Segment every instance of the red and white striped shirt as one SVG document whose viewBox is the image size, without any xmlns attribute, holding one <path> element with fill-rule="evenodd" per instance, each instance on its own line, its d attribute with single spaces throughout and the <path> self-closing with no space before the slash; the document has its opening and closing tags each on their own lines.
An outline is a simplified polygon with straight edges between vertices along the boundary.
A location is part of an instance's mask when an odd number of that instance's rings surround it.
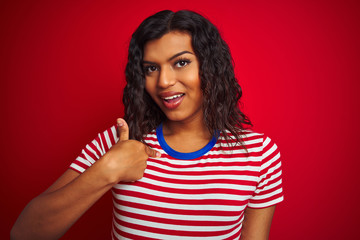
<svg viewBox="0 0 360 240">
<path fill-rule="evenodd" d="M 222 134 L 217 138 L 213 138 L 205 148 L 193 153 L 179 153 L 170 148 L 166 143 L 162 134 L 162 128 L 160 127 L 146 136 L 145 141 L 148 145 L 162 154 L 160 158 L 154 159 L 149 157 L 143 178 L 133 183 L 119 183 L 112 188 L 114 206 L 112 238 L 119 239 L 239 239 L 240 237 L 245 207 L 262 208 L 271 206 L 283 201 L 280 154 L 276 145 L 267 137 L 262 134 L 246 131 L 242 137 L 248 153 L 234 139 L 228 147 Z M 109 150 L 118 140 L 116 125 L 102 133 L 84 148 L 80 156 L 69 167 L 77 172 L 82 173 Z"/>
</svg>

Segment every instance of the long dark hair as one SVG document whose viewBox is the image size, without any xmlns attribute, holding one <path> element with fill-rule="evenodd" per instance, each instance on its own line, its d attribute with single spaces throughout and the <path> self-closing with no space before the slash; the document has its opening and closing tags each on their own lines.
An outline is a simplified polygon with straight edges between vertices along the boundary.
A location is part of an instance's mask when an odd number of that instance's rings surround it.
<svg viewBox="0 0 360 240">
<path fill-rule="evenodd" d="M 227 129 L 241 144 L 241 139 L 239 136 L 240 131 L 244 129 L 244 125 L 252 125 L 247 116 L 240 110 L 238 104 L 242 94 L 242 90 L 235 77 L 232 58 L 228 46 L 221 37 L 219 31 L 212 23 L 202 16 L 194 12 L 185 10 L 174 12 L 167 10 L 163 10 L 149 17 L 143 21 L 133 34 L 130 42 L 128 54 L 128 61 L 125 72 L 127 84 L 124 90 L 123 101 L 125 108 L 125 119 L 129 126 L 130 134 L 130 138 L 142 141 L 144 136 L 155 128 L 167 118 L 164 114 L 148 94 L 145 89 L 145 74 L 142 66 L 142 62 L 144 51 L 144 46 L 148 41 L 161 38 L 163 35 L 172 31 L 179 31 L 188 33 L 192 39 L 192 46 L 200 64 L 200 70 L 201 88 L 203 92 L 204 100 L 203 104 L 204 114 L 204 122 L 211 133 L 219 129 L 228 142 L 229 136 L 226 131 Z"/>
</svg>

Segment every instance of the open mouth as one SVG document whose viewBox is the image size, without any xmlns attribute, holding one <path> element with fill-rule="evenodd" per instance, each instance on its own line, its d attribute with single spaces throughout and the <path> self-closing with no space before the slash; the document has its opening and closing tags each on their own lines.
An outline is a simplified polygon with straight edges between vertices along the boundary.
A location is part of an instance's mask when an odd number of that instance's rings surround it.
<svg viewBox="0 0 360 240">
<path fill-rule="evenodd" d="M 168 94 L 161 96 L 161 97 L 163 104 L 167 109 L 172 110 L 178 107 L 182 102 L 185 96 L 185 93 L 175 93 L 174 95 L 166 96 Z"/>
<path fill-rule="evenodd" d="M 164 97 L 163 100 L 169 103 L 174 102 L 175 102 L 185 95 L 184 93 L 180 94 L 179 94 L 167 97 Z"/>
</svg>

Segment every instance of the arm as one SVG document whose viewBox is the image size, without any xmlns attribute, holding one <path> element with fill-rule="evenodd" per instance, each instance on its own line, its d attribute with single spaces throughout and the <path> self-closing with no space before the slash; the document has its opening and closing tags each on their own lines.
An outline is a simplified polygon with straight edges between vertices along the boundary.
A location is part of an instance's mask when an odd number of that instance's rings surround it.
<svg viewBox="0 0 360 240">
<path fill-rule="evenodd" d="M 270 228 L 275 209 L 275 205 L 270 207 L 257 209 L 253 208 L 246 208 L 245 211 L 245 215 L 243 223 L 243 227 L 241 231 L 241 240 L 264 240 L 269 239 Z"/>
<path fill-rule="evenodd" d="M 249 207 L 245 209 L 245 213 L 242 230 L 241 231 L 241 240 L 268 240 L 271 224 L 275 209 L 275 205 L 270 207 L 260 209 L 250 208 Z"/>
<path fill-rule="evenodd" d="M 241 240 L 265 240 L 269 238 L 269 235 L 271 224 L 275 209 L 275 204 L 283 201 L 282 180 L 282 175 L 280 153 L 276 144 L 269 138 L 263 135 L 263 146 L 261 152 L 261 163 L 259 175 L 259 181 L 253 196 L 249 200 L 248 206 L 245 210 L 244 215 L 243 227 L 241 231 Z"/>
<path fill-rule="evenodd" d="M 146 165 L 146 161 L 149 156 L 155 157 L 156 152 L 150 149 L 140 142 L 132 140 L 128 140 L 128 132 L 127 123 L 121 127 L 119 127 L 120 139 L 109 151 L 82 174 L 80 174 L 70 169 L 65 172 L 52 186 L 43 193 L 31 201 L 25 208 L 14 225 L 11 231 L 11 239 L 58 239 L 75 223 L 77 219 L 114 185 L 121 181 L 134 181 L 140 179 L 143 175 Z"/>
<path fill-rule="evenodd" d="M 31 201 L 25 208 L 15 223 L 11 232 L 11 239 L 58 239 L 74 224 L 79 217 L 103 195 L 111 186 L 104 178 L 94 181 L 96 172 L 95 164 L 93 169 L 89 168 L 84 174 L 80 174 L 72 170 L 68 170 L 46 191 Z"/>
</svg>

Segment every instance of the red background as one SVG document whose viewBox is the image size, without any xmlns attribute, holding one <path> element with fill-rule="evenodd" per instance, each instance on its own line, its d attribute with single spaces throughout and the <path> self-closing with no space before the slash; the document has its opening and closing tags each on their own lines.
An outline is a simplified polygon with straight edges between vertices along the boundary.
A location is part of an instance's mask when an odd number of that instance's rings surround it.
<svg viewBox="0 0 360 240">
<path fill-rule="evenodd" d="M 359 189 L 357 172 L 360 166 L 359 149 L 359 99 L 360 61 L 359 6 L 358 1 L 299 1 L 276 0 L 272 1 L 187 1 L 23 1 L 0 1 L 0 39 L 1 119 L 0 230 L 0 236 L 7 238 L 11 227 L 25 205 L 34 197 L 42 192 L 63 173 L 85 144 L 92 140 L 98 132 L 107 128 L 124 112 L 121 101 L 124 84 L 124 68 L 130 35 L 143 19 L 159 10 L 168 9 L 174 10 L 187 9 L 198 11 L 216 24 L 230 47 L 235 63 L 236 73 L 244 92 L 244 109 L 255 125 L 255 130 L 264 132 L 277 142 L 282 153 L 284 179 L 285 201 L 276 208 L 270 239 L 357 239 L 360 210 L 358 203 Z M 110 237 L 111 209 L 111 197 L 108 193 L 73 226 L 63 239 L 106 239 Z"/>
</svg>

